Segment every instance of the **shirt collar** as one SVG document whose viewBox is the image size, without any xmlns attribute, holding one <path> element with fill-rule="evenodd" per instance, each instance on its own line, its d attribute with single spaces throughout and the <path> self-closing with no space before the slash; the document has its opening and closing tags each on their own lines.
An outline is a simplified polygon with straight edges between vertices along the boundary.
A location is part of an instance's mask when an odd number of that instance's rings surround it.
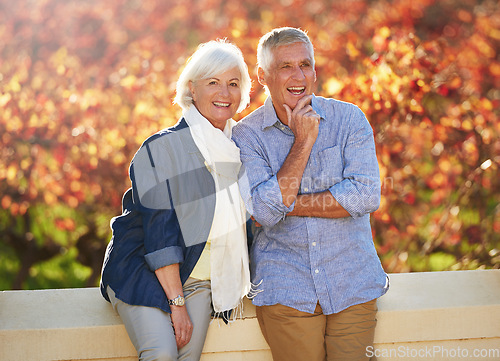
<svg viewBox="0 0 500 361">
<path fill-rule="evenodd" d="M 263 130 L 276 124 L 277 123 L 282 124 L 282 123 L 277 116 L 276 112 L 273 105 L 272 100 L 270 96 L 268 96 L 264 104 L 264 120 L 262 124 L 262 130 Z M 311 104 L 313 109 L 319 114 L 321 119 L 326 119 L 324 115 L 324 111 L 319 104 L 317 98 L 313 93 Z"/>
</svg>

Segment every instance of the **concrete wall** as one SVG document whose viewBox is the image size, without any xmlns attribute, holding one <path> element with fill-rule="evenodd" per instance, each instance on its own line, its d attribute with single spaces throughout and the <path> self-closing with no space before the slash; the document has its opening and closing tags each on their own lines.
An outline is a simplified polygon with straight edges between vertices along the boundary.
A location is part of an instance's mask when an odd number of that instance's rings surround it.
<svg viewBox="0 0 500 361">
<path fill-rule="evenodd" d="M 367 352 L 377 355 L 379 360 L 500 360 L 500 270 L 390 274 L 391 286 L 389 292 L 378 300 L 379 313 L 375 339 L 375 348 Z M 80 360 L 97 361 L 112 360 L 116 361 L 137 360 L 136 354 L 120 319 L 101 296 L 97 288 L 0 292 L 0 361 Z M 260 332 L 254 309 L 250 302 L 246 302 L 243 318 L 228 326 L 214 320 L 210 327 L 201 361 L 272 361 L 270 351 Z"/>
</svg>

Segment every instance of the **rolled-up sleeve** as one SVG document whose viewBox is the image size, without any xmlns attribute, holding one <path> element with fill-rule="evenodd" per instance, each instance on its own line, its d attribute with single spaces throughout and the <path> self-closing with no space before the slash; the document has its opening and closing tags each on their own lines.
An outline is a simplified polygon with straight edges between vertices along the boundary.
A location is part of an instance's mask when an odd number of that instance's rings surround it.
<svg viewBox="0 0 500 361">
<path fill-rule="evenodd" d="M 250 128 L 243 126 L 234 127 L 233 134 L 233 139 L 240 150 L 240 154 L 242 165 L 240 172 L 239 183 L 240 191 L 248 211 L 263 227 L 270 227 L 274 225 L 285 218 L 286 214 L 292 211 L 295 203 L 287 207 L 283 202 L 281 191 L 278 182 L 276 174 L 273 174 L 271 167 L 263 152 L 259 151 L 257 141 L 258 137 L 252 134 Z"/>
<path fill-rule="evenodd" d="M 151 271 L 173 264 L 183 262 L 183 249 L 180 243 L 180 228 L 170 195 L 168 176 L 157 176 L 162 166 L 155 165 L 150 154 L 148 145 L 144 145 L 137 153 L 130 168 L 130 176 L 133 192 L 133 201 L 137 204 L 142 220 L 144 236 L 145 259 Z M 166 162 L 167 153 L 162 159 Z"/>
<path fill-rule="evenodd" d="M 358 107 L 353 107 L 354 110 L 349 119 L 349 130 L 343 151 L 343 159 L 344 165 L 343 176 L 343 180 L 333 185 L 329 190 L 342 207 L 354 218 L 359 217 L 377 210 L 380 203 L 381 191 L 380 176 L 373 135 L 373 131 L 364 114 Z"/>
<path fill-rule="evenodd" d="M 178 243 L 178 238 L 179 230 L 176 226 L 177 222 L 175 212 L 171 210 L 143 210 L 142 215 L 145 238 L 144 243 L 146 252 L 145 259 L 150 269 L 154 271 L 158 269 L 169 265 L 183 262 L 184 260 L 182 247 Z"/>
</svg>

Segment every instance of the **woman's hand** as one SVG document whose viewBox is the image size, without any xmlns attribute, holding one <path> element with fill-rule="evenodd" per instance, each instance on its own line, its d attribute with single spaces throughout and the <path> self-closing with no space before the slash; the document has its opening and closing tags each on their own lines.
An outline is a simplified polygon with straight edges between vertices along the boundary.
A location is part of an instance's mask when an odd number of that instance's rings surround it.
<svg viewBox="0 0 500 361">
<path fill-rule="evenodd" d="M 185 305 L 183 306 L 170 305 L 172 326 L 174 330 L 176 341 L 178 349 L 180 349 L 186 345 L 190 340 L 192 335 L 193 327 Z M 156 270 L 155 273 L 166 294 L 167 298 L 171 300 L 175 298 L 179 295 L 183 296 L 183 287 L 180 279 L 179 264 L 173 264 L 168 266 L 163 267 Z"/>
<path fill-rule="evenodd" d="M 172 325 L 174 329 L 175 336 L 178 350 L 180 349 L 189 343 L 192 335 L 193 329 L 193 325 L 191 321 L 187 311 L 186 306 L 177 306 L 171 305 L 171 315 Z"/>
</svg>

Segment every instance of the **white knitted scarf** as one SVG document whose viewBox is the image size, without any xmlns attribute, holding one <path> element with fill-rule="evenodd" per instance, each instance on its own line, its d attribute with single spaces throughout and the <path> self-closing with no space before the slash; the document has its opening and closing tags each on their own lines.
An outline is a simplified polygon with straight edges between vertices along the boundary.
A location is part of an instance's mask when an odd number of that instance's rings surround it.
<svg viewBox="0 0 500 361">
<path fill-rule="evenodd" d="M 193 105 L 182 114 L 188 124 L 195 143 L 205 159 L 205 165 L 214 178 L 216 186 L 216 204 L 214 217 L 209 237 L 211 241 L 210 256 L 210 274 L 213 306 L 216 313 L 233 310 L 240 306 L 243 298 L 251 289 L 246 235 L 246 210 L 239 191 L 238 182 L 238 175 L 241 165 L 239 149 L 231 139 L 232 128 L 236 123 L 232 118 L 227 121 L 224 132 L 212 126 L 208 120 L 200 114 L 196 107 Z M 237 316 L 235 311 L 232 316 Z"/>
</svg>

